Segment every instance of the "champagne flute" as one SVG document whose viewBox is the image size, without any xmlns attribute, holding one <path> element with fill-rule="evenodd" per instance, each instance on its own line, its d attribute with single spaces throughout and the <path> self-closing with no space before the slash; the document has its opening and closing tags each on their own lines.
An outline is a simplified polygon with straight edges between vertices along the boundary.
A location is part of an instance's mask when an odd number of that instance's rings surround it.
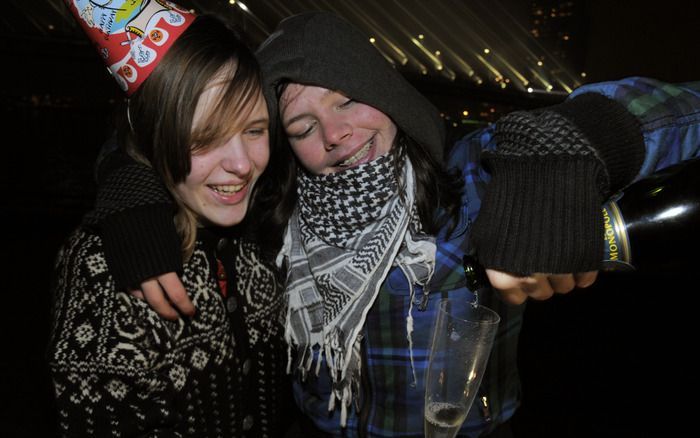
<svg viewBox="0 0 700 438">
<path fill-rule="evenodd" d="M 497 313 L 484 306 L 467 302 L 458 302 L 454 300 L 444 300 L 439 303 L 426 376 L 426 385 L 424 417 L 425 436 L 429 438 L 454 438 L 465 420 L 474 400 L 483 376 L 500 319 Z"/>
</svg>

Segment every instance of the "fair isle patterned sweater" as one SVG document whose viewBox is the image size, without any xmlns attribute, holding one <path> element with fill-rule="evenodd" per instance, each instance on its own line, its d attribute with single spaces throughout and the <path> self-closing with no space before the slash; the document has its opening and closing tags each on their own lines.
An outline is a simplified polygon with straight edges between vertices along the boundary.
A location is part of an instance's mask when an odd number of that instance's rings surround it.
<svg viewBox="0 0 700 438">
<path fill-rule="evenodd" d="M 281 437 L 291 401 L 285 369 L 286 351 L 282 342 L 281 314 L 282 293 L 271 265 L 263 262 L 255 246 L 236 238 L 224 238 L 206 230 L 200 231 L 194 254 L 185 265 L 181 278 L 197 309 L 195 316 L 188 320 L 167 321 L 156 314 L 147 303 L 115 288 L 115 282 L 107 269 L 100 236 L 87 228 L 81 228 L 71 236 L 58 255 L 56 270 L 52 333 L 48 351 L 48 359 L 55 391 L 60 433 L 66 436 L 229 437 Z M 217 273 L 217 258 L 226 271 Z"/>
</svg>

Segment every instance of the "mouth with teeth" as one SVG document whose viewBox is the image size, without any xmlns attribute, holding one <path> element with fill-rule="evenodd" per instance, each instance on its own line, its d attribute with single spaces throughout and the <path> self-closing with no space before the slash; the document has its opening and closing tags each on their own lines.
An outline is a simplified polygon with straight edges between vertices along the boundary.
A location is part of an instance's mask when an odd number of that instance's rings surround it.
<svg viewBox="0 0 700 438">
<path fill-rule="evenodd" d="M 374 145 L 374 137 L 372 137 L 365 145 L 354 154 L 346 159 L 335 164 L 335 167 L 340 167 L 345 168 L 350 167 L 360 162 L 368 156 L 369 152 Z"/>
<path fill-rule="evenodd" d="M 207 186 L 213 194 L 217 202 L 223 205 L 237 205 L 248 197 L 248 190 L 250 186 L 250 181 L 246 181 L 239 184 L 217 184 L 219 185 L 211 184 Z"/>
<path fill-rule="evenodd" d="M 244 188 L 246 184 L 240 184 L 236 185 L 210 185 L 209 187 L 214 191 L 220 194 L 225 196 L 229 196 L 239 192 Z"/>
</svg>

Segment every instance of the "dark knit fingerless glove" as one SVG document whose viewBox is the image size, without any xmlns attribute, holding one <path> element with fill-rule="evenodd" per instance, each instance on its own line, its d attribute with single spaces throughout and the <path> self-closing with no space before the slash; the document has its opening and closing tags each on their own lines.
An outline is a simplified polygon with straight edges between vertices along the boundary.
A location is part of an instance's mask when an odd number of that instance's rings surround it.
<svg viewBox="0 0 700 438">
<path fill-rule="evenodd" d="M 153 169 L 135 161 L 123 152 L 117 150 L 108 154 L 98 166 L 98 190 L 95 209 L 86 218 L 86 222 L 99 228 L 102 236 L 106 260 L 110 271 L 120 289 L 131 287 L 136 288 L 146 279 L 168 272 L 182 272 L 182 258 L 181 241 L 176 231 L 173 219 L 176 210 L 176 206 L 168 191 Z"/>
<path fill-rule="evenodd" d="M 601 205 L 611 193 L 632 181 L 641 167 L 646 152 L 639 122 L 621 104 L 599 94 L 587 93 L 555 106 L 536 111 L 510 113 L 495 124 L 496 149 L 483 152 L 482 159 L 492 177 L 485 194 L 478 217 L 472 230 L 472 242 L 483 266 L 509 272 L 527 274 L 536 272 L 557 273 L 583 272 L 599 269 L 603 254 L 603 227 Z"/>
</svg>

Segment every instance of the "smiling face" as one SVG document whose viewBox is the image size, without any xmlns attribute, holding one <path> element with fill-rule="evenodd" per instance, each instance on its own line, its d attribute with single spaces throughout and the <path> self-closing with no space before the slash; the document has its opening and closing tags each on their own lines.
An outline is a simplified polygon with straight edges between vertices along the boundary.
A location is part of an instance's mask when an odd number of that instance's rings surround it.
<svg viewBox="0 0 700 438">
<path fill-rule="evenodd" d="M 257 99 L 253 99 L 254 108 L 239 120 L 231 121 L 241 127 L 229 137 L 218 144 L 204 146 L 193 151 L 191 157 L 191 170 L 184 181 L 175 186 L 174 191 L 182 201 L 196 216 L 201 225 L 231 226 L 241 222 L 247 211 L 253 187 L 269 161 L 268 115 L 267 108 L 261 92 L 257 94 Z M 220 82 L 212 81 L 211 85 L 202 93 L 197 105 L 193 121 L 193 132 L 206 128 L 209 116 L 214 108 L 223 87 Z"/>
<path fill-rule="evenodd" d="M 373 107 L 356 101 L 338 92 L 319 87 L 290 83 L 284 91 L 280 99 L 280 114 L 283 126 L 293 151 L 304 167 L 313 174 L 328 174 L 338 172 L 373 160 L 389 152 L 393 144 L 397 131 L 396 126 L 388 116 Z"/>
</svg>

